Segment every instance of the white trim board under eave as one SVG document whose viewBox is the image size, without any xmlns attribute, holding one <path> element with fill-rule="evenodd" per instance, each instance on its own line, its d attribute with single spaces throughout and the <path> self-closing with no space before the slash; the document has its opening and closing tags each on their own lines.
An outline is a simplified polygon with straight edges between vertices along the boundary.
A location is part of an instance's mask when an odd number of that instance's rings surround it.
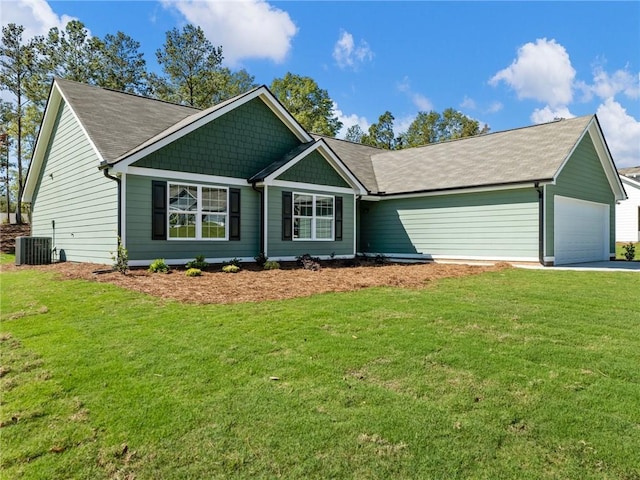
<svg viewBox="0 0 640 480">
<path fill-rule="evenodd" d="M 191 173 L 142 167 L 136 167 L 128 166 L 122 173 L 138 176 L 160 178 L 165 178 L 170 180 L 187 181 L 201 183 L 206 183 L 230 185 L 243 186 L 250 186 L 246 179 L 231 177 Z M 113 166 L 110 171 L 117 171 Z"/>
</svg>

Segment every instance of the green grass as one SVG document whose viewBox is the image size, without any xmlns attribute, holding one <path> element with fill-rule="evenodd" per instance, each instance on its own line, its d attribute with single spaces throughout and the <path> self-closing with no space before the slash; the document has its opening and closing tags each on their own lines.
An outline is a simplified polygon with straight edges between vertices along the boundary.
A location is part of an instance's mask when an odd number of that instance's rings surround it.
<svg viewBox="0 0 640 480">
<path fill-rule="evenodd" d="M 186 305 L 157 299 L 96 282 L 54 280 L 50 275 L 28 269 L 1 273 L 2 289 L 2 401 L 0 438 L 1 478 L 349 478 L 364 479 L 379 478 L 523 478 L 638 479 L 640 468 L 640 275 L 626 273 L 510 270 L 438 282 L 421 291 L 386 288 L 276 302 L 222 306 Z"/>
</svg>

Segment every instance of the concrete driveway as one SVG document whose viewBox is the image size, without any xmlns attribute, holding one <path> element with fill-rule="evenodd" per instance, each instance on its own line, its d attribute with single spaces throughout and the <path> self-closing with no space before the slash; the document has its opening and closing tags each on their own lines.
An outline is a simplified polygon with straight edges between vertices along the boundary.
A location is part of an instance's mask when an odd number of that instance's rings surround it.
<svg viewBox="0 0 640 480">
<path fill-rule="evenodd" d="M 540 266 L 539 268 L 545 269 L 560 270 L 589 271 L 620 271 L 640 273 L 640 261 L 634 261 L 630 262 L 626 261 L 600 261 L 596 262 L 590 262 L 547 267 Z"/>
</svg>

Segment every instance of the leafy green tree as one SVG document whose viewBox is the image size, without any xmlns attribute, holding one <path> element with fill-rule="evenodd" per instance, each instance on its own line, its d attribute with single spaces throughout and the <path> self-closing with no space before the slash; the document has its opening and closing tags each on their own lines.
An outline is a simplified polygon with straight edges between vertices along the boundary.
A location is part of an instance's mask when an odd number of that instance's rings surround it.
<svg viewBox="0 0 640 480">
<path fill-rule="evenodd" d="M 388 110 L 379 117 L 378 122 L 371 125 L 368 130 L 368 133 L 362 135 L 360 143 L 372 146 L 379 148 L 391 150 L 396 149 L 398 143 L 395 137 L 393 127 L 394 117 Z"/>
<path fill-rule="evenodd" d="M 343 125 L 334 114 L 333 103 L 326 90 L 319 88 L 318 84 L 311 78 L 288 73 L 282 78 L 273 79 L 270 89 L 284 106 L 303 127 L 310 132 L 334 137 Z"/>
<path fill-rule="evenodd" d="M 441 113 L 433 111 L 425 112 L 419 112 L 415 120 L 412 122 L 407 131 L 403 136 L 403 142 L 405 147 L 414 147 L 428 144 L 486 133 L 490 130 L 486 125 L 481 129 L 478 121 L 471 119 L 460 112 L 452 108 L 448 108 Z"/>
<path fill-rule="evenodd" d="M 212 97 L 212 104 L 218 103 L 248 91 L 258 86 L 254 81 L 254 76 L 250 75 L 247 71 L 243 69 L 233 72 L 226 67 L 216 69 L 214 77 L 215 87 Z"/>
<path fill-rule="evenodd" d="M 166 76 L 150 75 L 150 82 L 154 93 L 158 98 L 199 108 L 206 108 L 213 104 L 216 91 L 216 71 L 223 58 L 222 47 L 214 47 L 206 37 L 202 29 L 192 25 L 186 25 L 181 31 L 175 28 L 166 33 L 166 40 L 163 48 L 156 51 L 157 60 Z"/>
<path fill-rule="evenodd" d="M 130 93 L 144 94 L 148 93 L 146 63 L 143 53 L 139 51 L 141 44 L 119 30 L 116 35 L 108 34 L 104 37 L 102 53 L 102 67 L 97 73 L 97 82 L 99 86 Z"/>
</svg>

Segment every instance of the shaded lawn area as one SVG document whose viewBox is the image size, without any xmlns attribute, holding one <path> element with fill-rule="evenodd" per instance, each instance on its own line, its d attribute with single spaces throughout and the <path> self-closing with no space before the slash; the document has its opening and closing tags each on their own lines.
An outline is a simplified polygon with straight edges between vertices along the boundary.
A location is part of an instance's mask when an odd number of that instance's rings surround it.
<svg viewBox="0 0 640 480">
<path fill-rule="evenodd" d="M 230 305 L 189 305 L 158 299 L 97 282 L 54 280 L 51 274 L 30 270 L 2 272 L 0 465 L 2 478 L 636 478 L 640 477 L 640 274 L 622 273 L 507 270 L 438 281 L 423 289 L 379 288 L 280 301 Z"/>
</svg>

